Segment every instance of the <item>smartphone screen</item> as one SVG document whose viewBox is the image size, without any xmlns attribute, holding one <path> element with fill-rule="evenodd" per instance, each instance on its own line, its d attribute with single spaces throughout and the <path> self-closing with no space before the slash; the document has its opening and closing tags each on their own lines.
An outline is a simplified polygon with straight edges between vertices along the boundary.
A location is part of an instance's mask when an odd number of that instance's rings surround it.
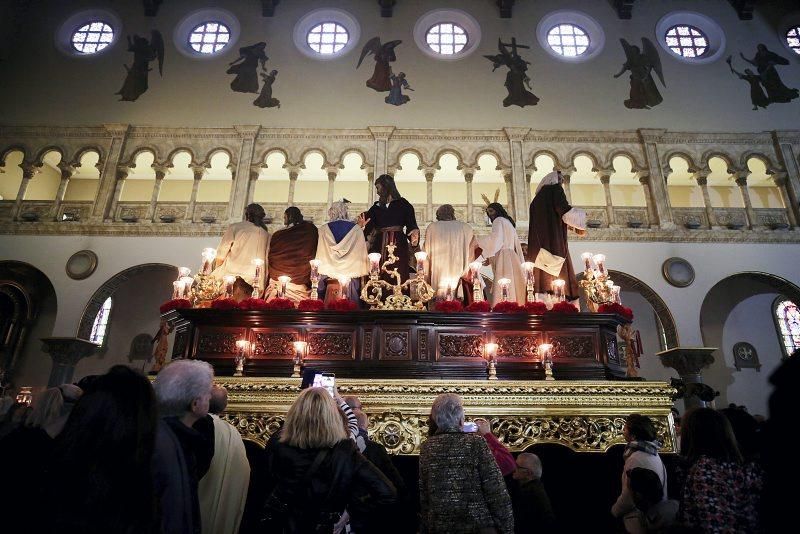
<svg viewBox="0 0 800 534">
<path fill-rule="evenodd" d="M 477 432 L 478 428 L 476 423 L 472 422 L 465 422 L 462 427 L 462 431 L 465 432 Z"/>
<path fill-rule="evenodd" d="M 325 388 L 332 397 L 334 395 L 335 379 L 335 373 L 320 373 L 315 375 L 313 383 L 313 387 L 321 387 Z"/>
</svg>

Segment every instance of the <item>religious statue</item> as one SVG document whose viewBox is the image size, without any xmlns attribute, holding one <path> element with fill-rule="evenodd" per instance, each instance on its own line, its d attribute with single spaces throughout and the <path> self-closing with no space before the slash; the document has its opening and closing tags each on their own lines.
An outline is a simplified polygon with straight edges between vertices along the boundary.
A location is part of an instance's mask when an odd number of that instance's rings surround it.
<svg viewBox="0 0 800 534">
<path fill-rule="evenodd" d="M 275 107 L 280 108 L 280 101 L 277 99 L 272 97 L 272 86 L 278 73 L 278 70 L 272 70 L 269 74 L 262 72 L 261 76 L 264 81 L 259 97 L 252 103 L 257 106 L 262 108 L 271 107 Z"/>
<path fill-rule="evenodd" d="M 629 98 L 623 102 L 625 107 L 631 109 L 649 109 L 661 103 L 663 99 L 652 76 L 652 72 L 655 72 L 662 84 L 666 87 L 659 54 L 651 41 L 646 38 L 642 38 L 642 48 L 630 44 L 622 37 L 620 41 L 625 52 L 626 60 L 621 69 L 613 78 L 618 78 L 627 71 L 630 71 L 630 89 Z"/>
<path fill-rule="evenodd" d="M 269 280 L 266 298 L 270 299 L 279 295 L 282 291 L 281 286 L 285 287 L 284 297 L 296 302 L 309 298 L 311 282 L 310 278 L 311 272 L 310 260 L 315 258 L 318 240 L 318 228 L 309 221 L 305 221 L 299 208 L 292 206 L 284 211 L 284 227 L 273 234 L 269 244 L 268 265 Z M 290 278 L 284 285 L 280 282 L 280 278 L 285 276 Z"/>
<path fill-rule="evenodd" d="M 626 377 L 638 377 L 639 359 L 643 352 L 641 337 L 638 330 L 634 330 L 631 323 L 623 323 L 618 326 L 617 331 L 618 336 L 621 338 L 625 345 L 626 365 Z"/>
<path fill-rule="evenodd" d="M 426 277 L 434 290 L 439 290 L 455 283 L 463 286 L 467 281 L 461 277 L 469 272 L 469 265 L 475 257 L 475 249 L 477 245 L 472 228 L 469 224 L 456 220 L 454 207 L 449 204 L 444 204 L 436 210 L 436 221 L 429 224 L 425 232 L 424 250 L 427 254 L 428 266 L 425 272 Z M 465 297 L 470 297 L 473 289 L 470 282 L 470 287 L 465 287 L 463 292 Z"/>
<path fill-rule="evenodd" d="M 311 295 L 312 299 L 319 297 L 327 303 L 340 298 L 345 298 L 358 303 L 361 286 L 360 277 L 369 274 L 369 264 L 367 248 L 363 233 L 356 223 L 350 220 L 348 214 L 349 201 L 343 199 L 332 203 L 328 211 L 329 222 L 320 226 L 315 259 L 319 262 L 318 271 L 320 278 L 318 287 L 319 295 Z M 343 295 L 337 277 L 344 275 L 352 280 L 347 286 L 347 293 Z"/>
<path fill-rule="evenodd" d="M 145 38 L 138 35 L 128 36 L 128 51 L 134 54 L 133 62 L 131 66 L 124 65 L 126 69 L 127 74 L 122 87 L 116 94 L 120 95 L 120 101 L 136 101 L 148 88 L 148 74 L 150 70 L 149 63 L 154 60 L 158 61 L 159 75 L 163 76 L 164 48 L 163 37 L 159 31 L 153 30 L 149 41 Z"/>
<path fill-rule="evenodd" d="M 519 303 L 524 303 L 526 287 L 524 274 L 521 265 L 525 260 L 521 245 L 516 229 L 515 222 L 500 203 L 492 202 L 487 205 L 486 213 L 492 222 L 491 234 L 477 237 L 477 245 L 482 251 L 477 261 L 489 260 L 493 272 L 494 282 L 490 298 L 492 307 L 502 301 L 502 289 L 497 282 L 502 279 L 509 280 L 508 294 L 509 300 Z"/>
<path fill-rule="evenodd" d="M 751 88 L 751 100 L 755 110 L 773 103 L 788 103 L 800 96 L 798 89 L 788 87 L 782 82 L 775 65 L 789 65 L 789 60 L 767 49 L 766 45 L 759 43 L 755 56 L 751 60 L 740 53 L 742 59 L 756 68 L 757 74 L 746 68 L 743 75 L 732 67 L 732 59 L 730 55 L 726 60 L 732 72 L 741 79 L 747 81 Z"/>
<path fill-rule="evenodd" d="M 390 76 L 391 85 L 390 94 L 385 99 L 385 103 L 397 106 L 402 105 L 410 101 L 410 96 L 403 95 L 401 90 L 405 89 L 412 92 L 414 89 L 410 87 L 409 83 L 404 72 L 401 72 L 396 75 L 392 73 Z"/>
<path fill-rule="evenodd" d="M 380 37 L 373 37 L 364 45 L 356 68 L 359 68 L 365 57 L 369 54 L 373 54 L 376 63 L 372 77 L 366 82 L 366 86 L 380 92 L 391 91 L 392 87 L 391 77 L 392 73 L 390 63 L 396 61 L 396 56 L 394 51 L 395 47 L 401 44 L 402 40 L 393 40 L 381 45 Z"/>
<path fill-rule="evenodd" d="M 265 52 L 266 42 L 258 42 L 256 44 L 239 48 L 239 58 L 230 63 L 226 74 L 235 74 L 236 76 L 230 84 L 232 90 L 237 92 L 252 93 L 259 93 L 259 84 L 257 72 L 259 63 L 263 72 L 265 69 L 265 64 L 268 59 Z"/>
<path fill-rule="evenodd" d="M 244 221 L 231 224 L 225 232 L 216 253 L 215 260 L 215 268 L 212 274 L 216 279 L 221 280 L 226 276 L 240 277 L 262 290 L 264 289 L 265 275 L 264 268 L 270 239 L 270 235 L 264 222 L 265 212 L 261 205 L 253 203 L 245 208 Z M 257 259 L 261 262 L 259 266 L 253 261 Z"/>
<path fill-rule="evenodd" d="M 152 373 L 158 373 L 164 365 L 166 360 L 166 356 L 168 351 L 168 337 L 172 330 L 172 326 L 166 319 L 162 319 L 160 323 L 159 330 L 156 335 L 152 339 L 151 343 L 155 345 L 152 355 L 155 361 L 150 371 Z"/>
<path fill-rule="evenodd" d="M 505 85 L 509 95 L 502 101 L 505 108 L 514 105 L 522 107 L 529 105 L 536 105 L 540 99 L 527 89 L 532 89 L 527 70 L 530 62 L 523 60 L 519 54 L 517 49 L 529 49 L 530 47 L 526 45 L 517 44 L 516 39 L 512 38 L 510 43 L 504 43 L 498 38 L 499 55 L 485 55 L 493 64 L 493 73 L 499 66 L 505 66 L 509 69 L 506 76 Z"/>
</svg>

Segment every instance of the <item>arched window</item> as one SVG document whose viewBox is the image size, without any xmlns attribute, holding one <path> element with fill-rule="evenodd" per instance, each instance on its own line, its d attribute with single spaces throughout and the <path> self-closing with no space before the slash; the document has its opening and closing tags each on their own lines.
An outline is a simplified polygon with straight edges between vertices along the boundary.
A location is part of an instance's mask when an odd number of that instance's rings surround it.
<svg viewBox="0 0 800 534">
<path fill-rule="evenodd" d="M 89 341 L 105 347 L 106 336 L 108 328 L 109 318 L 112 305 L 112 298 L 109 296 L 104 302 L 97 314 L 94 320 Z"/>
<path fill-rule="evenodd" d="M 800 350 L 800 308 L 793 302 L 783 296 L 779 296 L 775 301 L 773 307 L 773 316 L 775 320 L 778 333 L 781 343 L 781 347 L 784 353 L 784 357 L 790 357 L 795 351 Z"/>
</svg>

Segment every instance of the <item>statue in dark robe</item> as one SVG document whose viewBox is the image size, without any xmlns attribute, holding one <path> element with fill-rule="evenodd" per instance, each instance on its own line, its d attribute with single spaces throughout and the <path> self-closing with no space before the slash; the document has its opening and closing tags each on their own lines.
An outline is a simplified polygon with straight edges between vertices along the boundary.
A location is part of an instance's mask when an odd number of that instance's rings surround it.
<svg viewBox="0 0 800 534">
<path fill-rule="evenodd" d="M 509 69 L 506 76 L 505 84 L 508 94 L 503 101 L 504 108 L 513 105 L 523 107 L 529 105 L 535 105 L 539 102 L 539 98 L 527 89 L 531 89 L 530 78 L 527 74 L 527 70 L 530 63 L 521 58 L 518 52 L 520 48 L 526 49 L 531 47 L 525 45 L 517 44 L 516 39 L 512 38 L 510 43 L 504 43 L 498 38 L 499 54 L 483 56 L 493 62 L 493 73 L 499 66 L 505 66 Z"/>
<path fill-rule="evenodd" d="M 261 70 L 265 70 L 265 64 L 268 59 L 265 52 L 266 42 L 260 42 L 246 47 L 239 48 L 239 57 L 228 65 L 231 65 L 226 72 L 228 74 L 235 74 L 236 76 L 230 85 L 232 90 L 237 92 L 252 93 L 259 93 L 258 68 L 260 64 Z"/>
<path fill-rule="evenodd" d="M 276 107 L 280 108 L 280 101 L 277 99 L 272 97 L 272 86 L 276 78 L 278 71 L 273 69 L 269 74 L 262 73 L 261 76 L 264 81 L 259 97 L 254 101 L 254 105 L 262 108 L 271 107 Z"/>
<path fill-rule="evenodd" d="M 631 109 L 649 109 L 661 103 L 663 99 L 651 74 L 655 72 L 662 84 L 666 87 L 659 55 L 653 43 L 648 38 L 642 38 L 642 48 L 630 44 L 622 37 L 620 40 L 626 56 L 626 60 L 621 69 L 613 78 L 618 78 L 628 70 L 630 74 L 630 89 L 629 98 L 623 102 L 625 107 Z"/>
<path fill-rule="evenodd" d="M 392 71 L 390 63 L 396 61 L 395 47 L 403 42 L 400 40 L 393 40 L 381 45 L 380 37 L 374 37 L 367 42 L 363 48 L 356 68 L 359 68 L 366 56 L 370 54 L 374 54 L 375 64 L 374 71 L 372 77 L 366 81 L 366 86 L 380 92 L 390 91 L 392 87 L 391 80 Z"/>
<path fill-rule="evenodd" d="M 407 80 L 404 72 L 401 72 L 396 75 L 391 74 L 390 78 L 391 84 L 390 94 L 385 99 L 385 103 L 399 106 L 409 102 L 410 100 L 410 96 L 402 94 L 403 89 L 410 91 L 414 91 Z"/>
<path fill-rule="evenodd" d="M 771 51 L 763 44 L 758 44 L 756 55 L 750 60 L 740 52 L 740 57 L 747 62 L 756 67 L 759 77 L 770 103 L 786 103 L 792 101 L 800 96 L 798 89 L 788 87 L 782 82 L 775 65 L 789 65 L 789 61 L 781 56 Z"/>
<path fill-rule="evenodd" d="M 120 95 L 120 101 L 136 101 L 148 88 L 148 74 L 150 70 L 149 63 L 157 59 L 159 74 L 163 76 L 164 46 L 163 38 L 159 31 L 153 30 L 149 41 L 145 38 L 138 35 L 128 36 L 128 51 L 134 53 L 133 64 L 129 67 L 125 65 L 127 75 L 120 90 L 116 94 Z"/>
<path fill-rule="evenodd" d="M 753 110 L 757 110 L 760 108 L 766 108 L 770 103 L 769 99 L 766 95 L 761 85 L 761 77 L 753 72 L 749 69 L 744 69 L 743 73 L 735 70 L 732 65 L 732 58 L 729 56 L 726 61 L 727 62 L 732 73 L 742 80 L 747 82 L 750 87 L 750 94 L 751 102 L 753 106 Z"/>
<path fill-rule="evenodd" d="M 286 209 L 284 213 L 285 228 L 276 231 L 271 238 L 267 258 L 269 280 L 265 298 L 270 299 L 278 294 L 279 277 L 288 276 L 292 279 L 287 285 L 286 297 L 296 302 L 309 298 L 311 267 L 309 261 L 315 258 L 318 240 L 318 228 L 309 221 L 305 221 L 300 210 L 293 206 Z"/>
</svg>

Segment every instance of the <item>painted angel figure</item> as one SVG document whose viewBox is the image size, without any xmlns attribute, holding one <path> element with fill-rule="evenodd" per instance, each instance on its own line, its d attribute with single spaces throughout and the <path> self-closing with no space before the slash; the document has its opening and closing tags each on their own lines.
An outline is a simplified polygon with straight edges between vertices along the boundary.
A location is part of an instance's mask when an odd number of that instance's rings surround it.
<svg viewBox="0 0 800 534">
<path fill-rule="evenodd" d="M 392 73 L 390 63 L 396 61 L 395 47 L 403 42 L 400 40 L 393 40 L 381 45 L 380 37 L 375 37 L 366 42 L 363 48 L 356 68 L 359 68 L 367 54 L 373 54 L 376 63 L 372 77 L 366 81 L 366 86 L 371 88 L 379 92 L 391 91 L 392 87 L 391 77 Z"/>
<path fill-rule="evenodd" d="M 625 107 L 631 109 L 649 109 L 661 103 L 663 99 L 652 76 L 652 72 L 655 72 L 662 84 L 666 87 L 659 55 L 653 43 L 648 38 L 642 38 L 642 48 L 629 44 L 623 37 L 620 40 L 626 56 L 626 60 L 619 73 L 615 74 L 613 78 L 618 78 L 627 71 L 630 71 L 630 91 L 629 98 L 623 102 Z"/>
<path fill-rule="evenodd" d="M 159 74 L 163 76 L 164 48 L 163 37 L 159 31 L 153 30 L 149 41 L 145 38 L 138 35 L 128 36 L 128 51 L 134 54 L 133 62 L 131 66 L 124 65 L 127 71 L 127 75 L 120 90 L 116 94 L 120 95 L 120 101 L 136 101 L 148 88 L 148 74 L 150 70 L 149 63 L 157 59 Z"/>
<path fill-rule="evenodd" d="M 243 47 L 239 49 L 239 57 L 228 65 L 231 65 L 226 72 L 228 74 L 235 74 L 236 76 L 230 85 L 232 90 L 237 92 L 252 93 L 259 93 L 258 67 L 260 63 L 261 71 L 265 71 L 265 64 L 268 58 L 265 52 L 266 42 L 260 42 L 253 45 Z"/>
<path fill-rule="evenodd" d="M 273 69 L 269 74 L 263 72 L 261 76 L 264 81 L 259 97 L 252 103 L 257 106 L 262 108 L 271 107 L 275 107 L 280 108 L 280 101 L 277 99 L 272 97 L 272 86 L 275 81 L 278 71 Z"/>
<path fill-rule="evenodd" d="M 755 55 L 752 59 L 748 59 L 744 54 L 740 53 L 740 57 L 745 61 L 756 67 L 762 85 L 766 92 L 769 103 L 786 103 L 800 96 L 798 89 L 788 87 L 782 82 L 775 65 L 789 65 L 789 61 L 781 56 L 771 51 L 763 44 L 759 44 Z"/>
<path fill-rule="evenodd" d="M 499 66 L 505 66 L 509 69 L 506 76 L 505 85 L 509 95 L 502 101 L 505 108 L 514 105 L 522 107 L 529 105 L 536 105 L 540 99 L 528 90 L 531 88 L 530 78 L 527 74 L 527 70 L 530 63 L 521 58 L 517 49 L 529 49 L 529 46 L 517 44 L 516 39 L 512 38 L 510 43 L 503 43 L 501 39 L 498 39 L 499 54 L 493 56 L 489 55 L 483 56 L 493 62 L 493 73 Z"/>
<path fill-rule="evenodd" d="M 385 99 L 385 103 L 397 106 L 402 105 L 410 101 L 410 97 L 401 93 L 403 89 L 410 91 L 415 90 L 411 88 L 404 72 L 401 72 L 396 75 L 392 74 L 390 76 L 391 85 L 390 94 Z"/>
<path fill-rule="evenodd" d="M 759 75 L 754 73 L 749 69 L 744 69 L 744 73 L 735 70 L 732 64 L 732 58 L 730 55 L 726 60 L 732 73 L 742 80 L 747 82 L 750 86 L 750 94 L 751 102 L 753 106 L 753 110 L 757 110 L 760 108 L 765 108 L 770 104 L 770 100 L 765 94 L 761 84 L 761 79 Z"/>
</svg>

